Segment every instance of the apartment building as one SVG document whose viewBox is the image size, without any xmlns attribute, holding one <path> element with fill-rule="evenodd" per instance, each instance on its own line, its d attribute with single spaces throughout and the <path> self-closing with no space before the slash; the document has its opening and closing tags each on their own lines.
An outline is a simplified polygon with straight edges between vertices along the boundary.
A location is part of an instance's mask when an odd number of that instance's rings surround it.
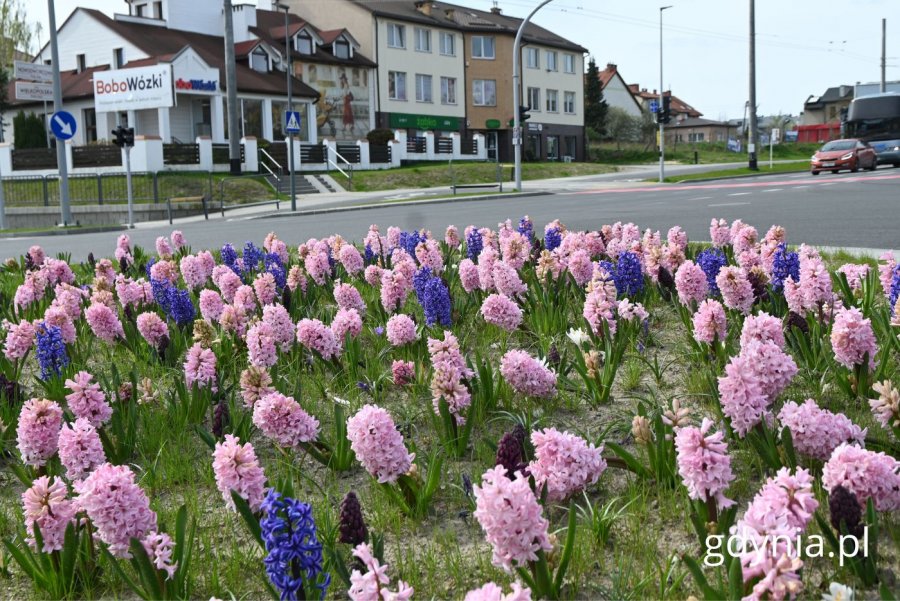
<svg viewBox="0 0 900 601">
<path fill-rule="evenodd" d="M 405 129 L 413 136 L 429 129 L 439 135 L 458 130 L 463 136 L 481 132 L 486 135 L 489 157 L 508 161 L 512 155 L 513 88 L 512 65 L 514 38 L 522 19 L 506 15 L 498 7 L 487 12 L 443 2 L 416 0 L 285 0 L 293 12 L 323 27 L 345 27 L 352 31 L 364 53 L 368 53 L 378 65 L 376 120 L 378 126 Z M 584 135 L 583 78 L 586 49 L 533 23 L 523 32 L 521 102 L 534 108 L 524 132 L 525 156 L 532 159 L 583 158 Z"/>
</svg>

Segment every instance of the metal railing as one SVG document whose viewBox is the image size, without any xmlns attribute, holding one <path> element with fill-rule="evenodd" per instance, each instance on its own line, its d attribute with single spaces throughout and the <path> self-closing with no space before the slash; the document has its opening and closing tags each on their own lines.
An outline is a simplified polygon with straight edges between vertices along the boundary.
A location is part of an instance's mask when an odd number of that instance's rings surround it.
<svg viewBox="0 0 900 601">
<path fill-rule="evenodd" d="M 329 155 L 328 160 L 328 166 L 330 172 L 332 166 L 347 179 L 347 190 L 352 192 L 353 164 L 349 161 L 336 150 L 335 149 L 334 154 L 338 162 L 332 161 Z M 341 164 L 343 164 L 345 168 L 341 169 Z"/>
<path fill-rule="evenodd" d="M 280 183 L 284 175 L 284 169 L 281 164 L 264 149 L 260 148 L 259 151 L 259 164 L 261 168 L 261 171 L 264 170 L 270 174 L 276 181 L 276 185 L 273 185 L 273 189 L 277 192 L 279 191 L 277 184 Z M 269 182 L 271 186 L 273 184 Z"/>
</svg>

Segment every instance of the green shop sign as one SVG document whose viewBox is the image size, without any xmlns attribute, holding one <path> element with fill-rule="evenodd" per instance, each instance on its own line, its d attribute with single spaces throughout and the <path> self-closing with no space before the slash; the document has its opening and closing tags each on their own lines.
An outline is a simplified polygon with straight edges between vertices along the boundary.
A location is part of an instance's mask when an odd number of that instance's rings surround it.
<svg viewBox="0 0 900 601">
<path fill-rule="evenodd" d="M 421 115 L 398 113 L 390 113 L 390 124 L 391 128 L 430 130 L 455 131 L 459 131 L 460 127 L 460 119 L 456 117 L 448 117 L 425 115 Z"/>
<path fill-rule="evenodd" d="M 498 119 L 489 119 L 487 120 L 486 121 L 486 128 L 491 129 L 498 129 L 500 128 L 502 124 L 500 120 Z"/>
</svg>

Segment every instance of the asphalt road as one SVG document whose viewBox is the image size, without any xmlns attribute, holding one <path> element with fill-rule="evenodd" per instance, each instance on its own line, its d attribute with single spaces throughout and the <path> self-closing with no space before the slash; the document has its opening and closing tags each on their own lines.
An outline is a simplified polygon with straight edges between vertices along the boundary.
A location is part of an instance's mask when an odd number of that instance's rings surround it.
<svg viewBox="0 0 900 601">
<path fill-rule="evenodd" d="M 220 246 L 227 241 L 241 246 L 247 239 L 259 243 L 271 230 L 293 246 L 311 237 L 322 237 L 334 233 L 359 241 L 371 223 L 378 223 L 384 232 L 390 224 L 407 229 L 428 228 L 441 237 L 447 224 L 493 226 L 509 217 L 517 221 L 524 214 L 530 215 L 539 227 L 557 217 L 572 229 L 595 229 L 606 223 L 631 222 L 663 232 L 673 225 L 681 225 L 692 239 L 707 240 L 710 218 L 741 219 L 757 227 L 762 234 L 773 223 L 786 226 L 789 242 L 829 246 L 886 249 L 900 249 L 900 169 L 883 168 L 876 171 L 813 176 L 804 173 L 687 184 L 639 185 L 625 181 L 645 176 L 639 172 L 553 183 L 549 192 L 521 198 L 500 197 L 489 200 L 461 200 L 431 204 L 390 203 L 379 208 L 296 216 L 283 212 L 275 216 L 176 223 L 195 249 Z M 41 244 L 48 253 L 70 252 L 74 260 L 84 260 L 90 251 L 99 256 L 112 254 L 118 232 L 46 237 L 28 237 L 0 240 L 0 258 L 22 254 L 32 244 Z M 141 227 L 130 232 L 133 243 L 151 248 L 157 235 L 168 235 L 173 227 Z"/>
</svg>

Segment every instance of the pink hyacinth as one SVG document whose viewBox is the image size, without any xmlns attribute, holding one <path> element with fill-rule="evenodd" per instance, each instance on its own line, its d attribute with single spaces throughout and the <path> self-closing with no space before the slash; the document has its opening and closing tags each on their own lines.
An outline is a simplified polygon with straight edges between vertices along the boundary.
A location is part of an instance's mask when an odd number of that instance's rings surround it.
<svg viewBox="0 0 900 601">
<path fill-rule="evenodd" d="M 242 282 L 239 276 L 226 266 L 222 265 L 217 265 L 213 272 L 213 281 L 219 289 L 224 300 L 228 303 L 232 303 L 238 289 L 242 286 Z"/>
<path fill-rule="evenodd" d="M 603 332 L 602 326 L 605 321 L 611 336 L 615 334 L 617 327 L 614 311 L 617 307 L 614 293 L 610 294 L 603 285 L 595 285 L 586 296 L 582 314 L 583 316 L 590 325 L 592 332 L 597 336 L 602 336 Z"/>
<path fill-rule="evenodd" d="M 517 270 L 521 269 L 529 259 L 532 249 L 531 244 L 527 237 L 515 231 L 513 231 L 501 240 L 501 254 L 504 262 Z"/>
<path fill-rule="evenodd" d="M 855 308 L 841 308 L 836 312 L 830 338 L 835 358 L 838 362 L 849 368 L 863 364 L 868 356 L 868 369 L 874 369 L 875 365 L 874 358 L 878 351 L 878 347 L 872 327 L 870 319 L 864 317 L 860 310 Z"/>
<path fill-rule="evenodd" d="M 179 272 L 178 268 L 174 262 L 170 260 L 161 260 L 154 263 L 151 267 L 150 273 L 152 280 L 165 281 L 174 284 L 177 280 Z"/>
<path fill-rule="evenodd" d="M 813 399 L 807 399 L 801 406 L 792 401 L 784 404 L 778 416 L 779 422 L 790 429 L 794 447 L 800 453 L 826 462 L 836 447 L 845 442 L 864 445 L 866 430 L 860 428 L 845 415 L 840 413 L 836 414 L 824 409 L 820 409 Z"/>
<path fill-rule="evenodd" d="M 731 236 L 729 227 L 727 223 L 724 219 L 717 220 L 713 218 L 710 225 L 710 235 L 713 246 L 721 248 L 731 243 Z"/>
<path fill-rule="evenodd" d="M 216 265 L 215 259 L 210 251 L 201 251 L 196 255 L 198 263 L 200 264 L 202 271 L 206 280 L 210 279 Z"/>
<path fill-rule="evenodd" d="M 602 456 L 603 446 L 595 447 L 593 443 L 588 444 L 584 439 L 566 432 L 560 432 L 552 427 L 531 433 L 531 438 L 535 451 L 535 459 L 528 465 L 528 471 L 534 478 L 539 492 L 545 485 L 547 489 L 547 500 L 552 502 L 561 501 L 597 482 L 607 465 Z"/>
<path fill-rule="evenodd" d="M 725 306 L 731 309 L 739 311 L 744 314 L 748 314 L 755 300 L 752 285 L 743 270 L 734 266 L 726 266 L 721 268 L 716 278 L 716 283 L 721 293 Z"/>
<path fill-rule="evenodd" d="M 626 298 L 619 301 L 616 306 L 616 311 L 620 319 L 626 321 L 634 321 L 643 322 L 649 318 L 649 314 L 641 303 L 633 303 L 628 299 Z"/>
<path fill-rule="evenodd" d="M 517 393 L 528 396 L 532 396 L 540 398 L 552 398 L 556 393 L 557 375 L 548 368 L 543 361 L 531 357 L 527 352 L 519 350 L 510 350 L 502 357 L 500 372 L 503 377 Z"/>
<path fill-rule="evenodd" d="M 243 337 L 249 321 L 249 317 L 246 310 L 241 305 L 232 305 L 226 304 L 223 308 L 220 316 L 218 322 L 221 328 L 226 332 L 235 332 L 239 337 Z"/>
<path fill-rule="evenodd" d="M 397 429 L 391 416 L 386 410 L 376 405 L 367 404 L 347 420 L 347 434 L 356 457 L 367 471 L 380 483 L 392 483 L 410 470 L 414 456 L 407 451 L 403 437 Z"/>
<path fill-rule="evenodd" d="M 6 335 L 4 347 L 4 355 L 8 360 L 13 361 L 25 357 L 35 344 L 35 326 L 31 322 L 23 320 L 17 324 L 14 324 L 4 320 L 3 327 L 6 331 Z"/>
<path fill-rule="evenodd" d="M 82 311 L 82 303 L 85 296 L 86 292 L 74 286 L 66 284 L 58 284 L 55 291 L 54 305 L 63 307 L 73 321 L 81 317 Z M 139 280 L 142 287 L 149 287 L 149 283 Z M 153 296 L 143 295 L 144 302 Z"/>
<path fill-rule="evenodd" d="M 283 352 L 290 349 L 295 339 L 294 325 L 286 308 L 282 305 L 278 304 L 266 305 L 263 309 L 263 317 L 262 321 L 272 326 L 274 338 Z"/>
<path fill-rule="evenodd" d="M 177 562 L 173 563 L 172 559 L 175 544 L 169 534 L 153 532 L 146 535 L 141 541 L 143 547 L 155 569 L 166 573 L 166 580 L 172 579 L 177 569 Z"/>
<path fill-rule="evenodd" d="M 36 523 L 40 530 L 43 541 L 41 552 L 48 553 L 63 550 L 66 529 L 74 519 L 78 509 L 76 503 L 67 498 L 68 489 L 62 478 L 43 476 L 33 481 L 32 485 L 21 496 L 27 536 L 26 541 L 33 550 L 37 550 L 34 536 Z"/>
<path fill-rule="evenodd" d="M 27 254 L 31 258 L 32 262 L 35 267 L 39 267 L 43 264 L 46 257 L 45 251 L 38 245 L 32 245 L 28 250 Z"/>
<path fill-rule="evenodd" d="M 289 252 L 285 242 L 277 238 L 277 235 L 273 232 L 269 232 L 264 239 L 263 246 L 267 253 L 279 255 L 278 256 L 283 264 L 286 264 L 289 260 Z"/>
<path fill-rule="evenodd" d="M 383 270 L 381 278 L 380 298 L 383 307 L 387 312 L 392 313 L 398 310 L 402 307 L 411 288 L 411 280 L 406 277 L 403 273 L 396 269 L 391 270 Z"/>
<path fill-rule="evenodd" d="M 795 282 L 792 278 L 787 278 L 784 283 L 784 295 L 790 310 L 801 315 L 806 313 L 819 311 L 825 304 L 831 304 L 834 297 L 832 287 L 831 276 L 816 249 L 802 244 L 798 252 L 800 259 L 799 281 Z"/>
<path fill-rule="evenodd" d="M 109 546 L 110 553 L 119 558 L 130 558 L 129 547 L 131 538 L 141 538 L 148 533 L 157 531 L 157 516 L 150 508 L 148 499 L 145 493 L 135 482 L 135 475 L 128 466 L 116 466 L 106 462 L 97 468 L 82 482 L 75 485 L 75 489 L 78 494 L 76 501 L 80 509 L 86 513 L 93 525 L 99 538 Z"/>
<path fill-rule="evenodd" d="M 523 294 L 527 291 L 527 287 L 522 281 L 518 273 L 513 266 L 505 261 L 501 260 L 495 262 L 493 266 L 492 279 L 496 291 L 509 297 L 514 297 Z M 591 279 L 589 274 L 587 279 Z"/>
<path fill-rule="evenodd" d="M 186 240 L 181 230 L 173 230 L 171 234 L 171 241 L 174 248 L 177 250 L 179 250 L 187 245 Z"/>
<path fill-rule="evenodd" d="M 693 327 L 693 335 L 694 339 L 701 343 L 712 344 L 717 340 L 720 342 L 724 342 L 726 338 L 726 317 L 723 306 L 718 301 L 711 299 L 707 299 L 700 303 L 697 310 L 692 319 Z"/>
<path fill-rule="evenodd" d="M 276 363 L 277 359 L 276 343 L 272 326 L 264 321 L 260 321 L 253 325 L 247 333 L 245 338 L 247 346 L 249 364 L 258 367 L 270 367 Z"/>
<path fill-rule="evenodd" d="M 327 277 L 330 277 L 331 269 L 327 252 L 312 252 L 306 256 L 304 263 L 304 268 L 311 278 L 319 285 L 324 285 Z"/>
<path fill-rule="evenodd" d="M 857 264 L 847 263 L 837 269 L 837 273 L 840 273 L 844 274 L 851 289 L 855 291 L 860 289 L 863 281 L 867 277 L 870 267 L 866 264 Z"/>
<path fill-rule="evenodd" d="M 758 240 L 758 231 L 753 226 L 745 225 L 736 231 L 732 231 L 732 244 L 735 255 L 740 255 L 753 249 Z"/>
<path fill-rule="evenodd" d="M 765 417 L 768 410 L 769 400 L 763 392 L 758 374 L 751 361 L 742 354 L 732 358 L 725 368 L 725 376 L 718 378 L 718 389 L 723 412 L 729 419 L 733 428 L 742 438 Z"/>
<path fill-rule="evenodd" d="M 66 261 L 53 258 L 47 258 L 42 267 L 42 271 L 45 272 L 47 280 L 50 286 L 55 286 L 60 283 L 72 284 L 75 280 L 75 275 Z"/>
<path fill-rule="evenodd" d="M 512 590 L 509 594 L 504 594 L 502 588 L 494 582 L 489 582 L 477 589 L 469 591 L 465 596 L 464 601 L 531 601 L 531 591 L 528 587 L 523 588 L 518 582 L 513 582 L 511 586 Z"/>
<path fill-rule="evenodd" d="M 890 294 L 894 270 L 897 264 L 896 260 L 892 251 L 886 251 L 878 258 L 883 262 L 878 265 L 879 277 L 883 292 L 886 297 L 890 297 Z"/>
<path fill-rule="evenodd" d="M 77 418 L 84 418 L 95 427 L 100 427 L 109 420 L 112 414 L 112 409 L 106 401 L 105 395 L 97 383 L 92 383 L 93 376 L 85 371 L 79 371 L 73 378 L 65 380 L 65 386 L 72 392 L 65 397 L 69 408 Z"/>
<path fill-rule="evenodd" d="M 576 250 L 569 258 L 567 268 L 578 286 L 584 286 L 591 278 L 593 274 L 593 264 L 590 256 L 586 250 Z"/>
<path fill-rule="evenodd" d="M 124 333 L 122 325 L 116 313 L 105 304 L 94 303 L 89 306 L 85 312 L 85 317 L 94 335 L 107 342 L 112 343 L 118 338 L 124 338 Z"/>
<path fill-rule="evenodd" d="M 248 314 L 252 314 L 255 310 L 257 306 L 257 299 L 256 294 L 252 286 L 246 285 L 242 285 L 237 288 L 234 295 L 233 302 L 235 306 L 240 307 L 245 310 Z"/>
<path fill-rule="evenodd" d="M 411 361 L 394 360 L 392 364 L 392 381 L 395 386 L 405 386 L 415 380 L 415 364 Z"/>
<path fill-rule="evenodd" d="M 306 348 L 319 354 L 323 359 L 328 360 L 340 356 L 342 349 L 341 344 L 335 337 L 333 330 L 325 325 L 318 319 L 305 319 L 300 320 L 297 325 L 296 331 L 297 341 Z"/>
<path fill-rule="evenodd" d="M 347 334 L 354 338 L 360 335 L 362 331 L 362 319 L 356 309 L 350 308 L 346 309 L 339 309 L 332 320 L 331 328 L 334 333 L 334 336 L 338 344 L 342 344 Z"/>
<path fill-rule="evenodd" d="M 216 381 L 216 356 L 211 349 L 205 348 L 198 342 L 189 349 L 183 366 L 186 386 L 191 389 L 196 383 L 199 388 L 211 388 L 215 392 L 217 388 Z"/>
<path fill-rule="evenodd" d="M 272 377 L 265 368 L 253 366 L 250 366 L 241 373 L 240 380 L 241 397 L 246 407 L 252 409 L 256 402 L 264 396 L 275 391 L 272 387 Z"/>
<path fill-rule="evenodd" d="M 155 312 L 145 312 L 137 316 L 136 323 L 138 331 L 151 347 L 156 349 L 160 348 L 162 341 L 169 338 L 169 331 L 167 323 Z"/>
<path fill-rule="evenodd" d="M 319 432 L 319 421 L 304 410 L 294 398 L 275 391 L 260 398 L 253 407 L 253 423 L 268 437 L 281 447 L 295 447 L 315 440 Z"/>
<path fill-rule="evenodd" d="M 157 253 L 160 258 L 165 259 L 170 259 L 173 253 L 172 247 L 168 239 L 164 236 L 158 236 L 155 241 L 155 248 Z"/>
<path fill-rule="evenodd" d="M 460 350 L 460 346 L 457 338 L 448 330 L 444 330 L 444 340 L 429 338 L 427 341 L 427 346 L 430 357 L 433 364 L 443 364 L 455 367 L 459 372 L 462 378 L 468 378 L 472 377 L 473 373 L 467 366 L 465 359 Z"/>
<path fill-rule="evenodd" d="M 391 317 L 386 324 L 386 336 L 391 345 L 397 347 L 411 343 L 418 339 L 415 322 L 406 314 L 398 314 Z"/>
<path fill-rule="evenodd" d="M 66 470 L 66 476 L 69 480 L 76 481 L 83 479 L 98 466 L 106 463 L 106 458 L 100 437 L 95 428 L 89 421 L 83 418 L 78 418 L 71 426 L 64 424 L 59 432 L 58 443 L 60 461 Z"/>
<path fill-rule="evenodd" d="M 843 486 L 856 495 L 859 502 L 864 507 L 870 497 L 873 501 L 875 508 L 879 511 L 894 511 L 900 508 L 900 461 L 882 452 L 873 452 L 844 442 L 836 448 L 824 466 L 822 476 L 823 487 L 830 492 L 835 486 Z"/>
<path fill-rule="evenodd" d="M 273 274 L 268 272 L 262 272 L 255 277 L 252 284 L 257 300 L 261 306 L 271 305 L 275 301 L 277 294 L 277 284 Z"/>
<path fill-rule="evenodd" d="M 783 327 L 781 320 L 764 312 L 762 312 L 757 315 L 750 315 L 745 318 L 741 332 L 740 343 L 742 349 L 747 346 L 754 340 L 760 342 L 773 342 L 780 348 L 784 349 L 785 341 Z"/>
<path fill-rule="evenodd" d="M 723 494 L 734 479 L 723 431 L 708 434 L 713 425 L 711 420 L 704 418 L 699 428 L 691 426 L 678 428 L 675 437 L 678 469 L 690 498 L 702 501 L 714 498 L 719 509 L 730 507 L 735 503 Z"/>
<path fill-rule="evenodd" d="M 667 241 L 669 246 L 675 248 L 680 249 L 683 253 L 687 248 L 688 239 L 687 235 L 680 226 L 674 226 L 667 231 Z"/>
<path fill-rule="evenodd" d="M 450 248 L 455 249 L 460 246 L 460 237 L 458 228 L 454 225 L 450 225 L 445 229 L 445 234 L 444 241 Z"/>
<path fill-rule="evenodd" d="M 218 292 L 210 289 L 205 289 L 200 292 L 199 299 L 200 312 L 203 319 L 211 323 L 217 322 L 222 312 L 224 305 L 222 298 Z"/>
<path fill-rule="evenodd" d="M 675 273 L 675 283 L 681 305 L 690 306 L 691 302 L 700 303 L 708 296 L 708 289 L 707 278 L 701 267 L 688 259 L 680 265 Z"/>
<path fill-rule="evenodd" d="M 351 244 L 344 244 L 338 254 L 338 259 L 349 275 L 354 275 L 364 270 L 364 260 L 358 249 Z"/>
<path fill-rule="evenodd" d="M 477 267 L 472 260 L 466 258 L 459 262 L 459 270 L 460 280 L 464 289 L 468 294 L 480 287 L 480 280 Z"/>
<path fill-rule="evenodd" d="M 183 256 L 179 263 L 180 271 L 187 288 L 192 290 L 204 286 L 207 279 L 202 263 L 198 260 L 196 256 L 190 255 Z"/>
<path fill-rule="evenodd" d="M 235 492 L 247 502 L 253 512 L 257 512 L 265 496 L 264 488 L 266 479 L 263 469 L 259 464 L 253 446 L 248 442 L 242 445 L 237 437 L 227 433 L 224 442 L 217 442 L 213 454 L 213 467 L 217 488 L 221 493 L 227 507 L 233 511 L 237 511 L 231 493 Z"/>
<path fill-rule="evenodd" d="M 768 397 L 770 404 L 788 386 L 798 370 L 796 364 L 791 356 L 785 353 L 773 342 L 760 342 L 750 341 L 741 351 L 741 355 L 747 357 L 755 370 L 760 383 L 762 393 Z"/>
<path fill-rule="evenodd" d="M 479 286 L 482 291 L 490 291 L 494 289 L 493 276 L 493 267 L 495 263 L 499 258 L 498 252 L 491 246 L 486 246 L 478 256 L 477 268 L 479 276 Z"/>
<path fill-rule="evenodd" d="M 527 568 L 529 562 L 538 561 L 538 551 L 549 552 L 553 548 L 548 535 L 549 521 L 542 515 L 542 509 L 526 478 L 518 471 L 513 479 L 508 479 L 506 467 L 499 465 L 483 473 L 481 486 L 475 484 L 473 488 L 476 501 L 476 509 L 473 514 L 485 532 L 486 539 L 492 546 L 492 563 L 510 573 L 517 567 Z"/>
<path fill-rule="evenodd" d="M 351 585 L 347 593 L 352 601 L 409 601 L 415 590 L 403 581 L 397 580 L 397 591 L 389 591 L 390 579 L 387 575 L 388 565 L 382 565 L 374 555 L 371 546 L 367 543 L 361 543 L 354 549 L 353 554 L 366 569 L 365 574 L 354 568 L 350 576 Z"/>
<path fill-rule="evenodd" d="M 337 304 L 340 309 L 355 309 L 360 315 L 364 315 L 366 311 L 366 304 L 357 288 L 350 284 L 344 283 L 340 283 L 335 286 L 334 291 L 334 298 Z"/>
<path fill-rule="evenodd" d="M 491 294 L 483 301 L 480 311 L 483 318 L 487 322 L 509 332 L 515 331 L 521 323 L 523 316 L 522 311 L 517 304 L 504 294 Z"/>
<path fill-rule="evenodd" d="M 381 278 L 384 270 L 379 265 L 368 265 L 364 271 L 364 280 L 371 286 L 375 288 L 380 288 L 381 284 Z"/>
<path fill-rule="evenodd" d="M 23 404 L 20 413 L 16 431 L 17 435 L 17 446 L 20 452 L 23 463 L 35 467 L 41 467 L 56 453 L 59 433 L 62 423 L 62 409 L 56 402 L 46 399 L 32 398 Z"/>
<path fill-rule="evenodd" d="M 458 367 L 446 362 L 433 362 L 433 371 L 431 383 L 431 387 L 433 406 L 436 415 L 440 415 L 440 404 L 442 400 L 446 403 L 449 413 L 454 416 L 458 424 L 464 424 L 464 419 L 461 412 L 471 404 L 471 394 L 462 381 L 463 376 Z"/>
<path fill-rule="evenodd" d="M 444 269 L 443 259 L 438 242 L 432 238 L 429 238 L 423 242 L 419 243 L 415 249 L 416 258 L 419 262 L 420 266 L 429 268 L 433 274 L 439 275 Z"/>
<path fill-rule="evenodd" d="M 140 304 L 148 301 L 149 299 L 145 297 L 144 292 L 143 280 L 134 281 L 121 275 L 117 275 L 115 282 L 115 291 L 120 304 L 124 307 L 129 305 L 136 307 Z"/>
</svg>

